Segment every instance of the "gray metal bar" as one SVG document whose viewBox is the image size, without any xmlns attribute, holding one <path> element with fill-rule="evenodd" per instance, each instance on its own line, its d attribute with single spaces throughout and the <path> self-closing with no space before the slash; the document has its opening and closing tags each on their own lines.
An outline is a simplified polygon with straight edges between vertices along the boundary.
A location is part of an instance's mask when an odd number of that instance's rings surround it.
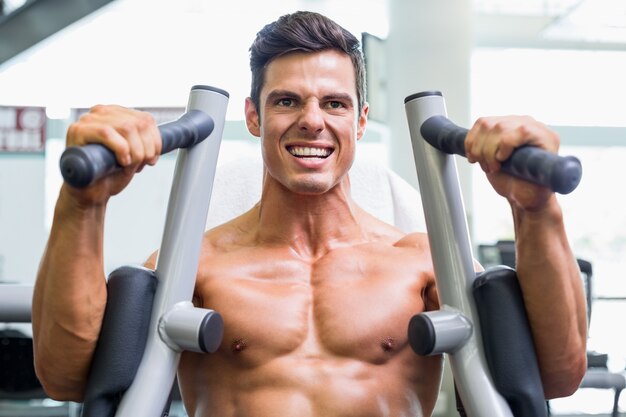
<svg viewBox="0 0 626 417">
<path fill-rule="evenodd" d="M 0 59 L 0 65 L 66 27 L 90 14 L 111 2 L 111 0 L 29 0 L 20 7 L 14 10 L 8 15 L 0 17 Z"/>
<path fill-rule="evenodd" d="M 465 345 L 473 330 L 472 323 L 462 313 L 456 312 L 450 309 L 444 309 L 440 310 L 424 312 L 418 315 L 422 320 L 427 320 L 434 331 L 432 335 L 434 343 L 431 350 L 427 355 L 434 355 L 446 353 L 454 353 L 461 347 Z"/>
<path fill-rule="evenodd" d="M 194 86 L 190 95 L 187 110 L 202 110 L 214 118 L 215 126 L 210 136 L 199 144 L 189 149 L 180 149 L 179 152 L 171 191 L 163 237 L 157 261 L 156 274 L 159 281 L 156 294 L 146 348 L 134 381 L 119 405 L 116 417 L 153 417 L 160 416 L 165 407 L 177 369 L 180 353 L 166 344 L 159 335 L 158 329 L 160 318 L 178 303 L 191 300 L 193 293 L 201 246 L 208 211 L 228 100 L 226 92 Z"/>
<path fill-rule="evenodd" d="M 496 390 L 488 370 L 481 340 L 480 326 L 471 294 L 471 286 L 475 277 L 473 257 L 455 160 L 453 156 L 442 153 L 431 146 L 421 137 L 420 128 L 423 122 L 431 116 L 440 115 L 446 116 L 445 102 L 440 92 L 426 92 L 407 97 L 405 107 L 413 149 L 429 239 L 442 309 L 462 312 L 472 323 L 474 331 L 465 344 L 455 352 L 448 355 L 461 400 L 469 417 L 513 417 L 508 404 Z"/>
<path fill-rule="evenodd" d="M 223 337 L 223 318 L 213 310 L 194 307 L 191 301 L 185 301 L 177 304 L 168 312 L 163 315 L 159 323 L 159 330 L 162 340 L 175 350 L 181 351 L 186 350 L 201 353 L 213 353 L 218 349 Z"/>
<path fill-rule="evenodd" d="M 4 322 L 8 323 L 12 322 L 31 323 L 31 312 L 33 292 L 33 286 L 25 284 L 0 284 L 0 322 Z"/>
</svg>

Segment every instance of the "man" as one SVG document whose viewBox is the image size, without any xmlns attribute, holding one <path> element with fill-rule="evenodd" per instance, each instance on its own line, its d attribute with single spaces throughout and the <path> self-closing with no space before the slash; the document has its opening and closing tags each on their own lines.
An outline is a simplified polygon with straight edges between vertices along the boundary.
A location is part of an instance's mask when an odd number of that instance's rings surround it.
<svg viewBox="0 0 626 417">
<path fill-rule="evenodd" d="M 363 62 L 356 38 L 327 18 L 313 13 L 300 12 L 282 17 L 262 30 L 251 47 L 252 91 L 244 106 L 249 132 L 260 138 L 265 171 L 261 201 L 247 213 L 205 234 L 193 302 L 220 312 L 225 320 L 224 340 L 217 353 L 206 355 L 184 352 L 180 360 L 179 379 L 186 408 L 191 416 L 431 416 L 439 388 L 442 368 L 442 357 L 418 357 L 407 344 L 407 325 L 412 314 L 440 307 L 427 239 L 425 234 L 407 235 L 364 212 L 351 198 L 348 173 L 367 122 Z M 37 373 L 52 398 L 81 401 L 87 372 L 99 331 L 106 299 L 102 241 L 104 214 L 108 199 L 122 190 L 145 164 L 156 164 L 161 139 L 150 115 L 114 106 L 96 106 L 68 130 L 68 146 L 100 141 L 114 151 L 124 171 L 79 191 L 64 184 L 58 200 L 53 227 L 36 284 L 33 315 Z M 497 192 L 510 200 L 516 227 L 518 272 L 532 327 L 547 398 L 568 395 L 576 389 L 585 369 L 586 316 L 578 269 L 567 242 L 560 207 L 551 191 L 499 173 L 499 167 L 514 148 L 526 143 L 556 152 L 559 138 L 545 126 L 527 117 L 480 119 L 469 133 L 467 149 L 470 161 L 480 163 Z M 146 265 L 153 268 L 156 255 L 151 256 Z"/>
</svg>

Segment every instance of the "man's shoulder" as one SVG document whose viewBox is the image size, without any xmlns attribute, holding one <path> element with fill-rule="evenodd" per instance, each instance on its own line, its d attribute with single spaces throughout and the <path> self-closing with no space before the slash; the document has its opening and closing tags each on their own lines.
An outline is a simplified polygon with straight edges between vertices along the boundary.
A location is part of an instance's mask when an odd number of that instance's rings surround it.
<svg viewBox="0 0 626 417">
<path fill-rule="evenodd" d="M 431 250 L 430 249 L 428 238 L 428 234 L 421 232 L 416 232 L 412 233 L 406 234 L 393 245 L 399 247 L 415 248 L 427 251 Z"/>
<path fill-rule="evenodd" d="M 380 219 L 374 216 L 361 208 L 363 216 L 364 224 L 368 225 L 370 236 L 374 236 L 372 240 L 384 245 L 389 245 L 398 248 L 416 248 L 425 250 L 429 250 L 428 238 L 426 233 L 422 232 L 413 232 L 407 233 L 396 226 Z"/>
<path fill-rule="evenodd" d="M 245 245 L 245 242 L 250 239 L 250 227 L 246 226 L 245 215 L 242 215 L 205 231 L 203 239 L 203 253 L 210 255 L 215 255 L 224 251 L 231 251 L 238 246 Z"/>
</svg>

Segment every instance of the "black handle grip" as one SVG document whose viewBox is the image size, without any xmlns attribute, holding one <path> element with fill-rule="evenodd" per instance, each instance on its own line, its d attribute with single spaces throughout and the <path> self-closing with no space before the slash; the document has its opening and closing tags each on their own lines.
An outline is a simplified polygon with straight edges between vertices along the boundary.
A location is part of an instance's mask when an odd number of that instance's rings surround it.
<svg viewBox="0 0 626 417">
<path fill-rule="evenodd" d="M 501 164 L 502 170 L 509 174 L 536 184 L 542 185 L 562 194 L 568 194 L 578 186 L 582 176 L 582 165 L 576 157 L 570 156 L 563 157 L 533 146 L 523 146 L 514 150 L 510 157 Z M 431 145 L 445 153 L 465 156 L 464 140 L 469 130 L 456 125 L 444 116 L 432 116 L 422 124 L 420 131 L 424 139 Z"/>
<path fill-rule="evenodd" d="M 103 145 L 97 144 L 88 144 L 80 147 L 69 147 L 63 153 L 60 160 L 60 169 L 65 182 L 74 187 L 83 188 L 103 177 L 117 171 L 121 168 L 117 161 L 114 153 Z M 181 116 L 178 120 L 158 125 L 162 140 L 162 147 L 161 154 L 167 153 L 175 149 L 189 147 L 200 142 L 210 135 L 214 127 L 214 121 L 209 115 L 199 110 L 190 110 Z"/>
</svg>

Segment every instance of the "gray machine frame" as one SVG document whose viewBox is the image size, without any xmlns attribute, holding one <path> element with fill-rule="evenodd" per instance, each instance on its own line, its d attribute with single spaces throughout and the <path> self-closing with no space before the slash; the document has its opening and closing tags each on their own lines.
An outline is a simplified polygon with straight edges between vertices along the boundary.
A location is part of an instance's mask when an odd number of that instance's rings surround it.
<svg viewBox="0 0 626 417">
<path fill-rule="evenodd" d="M 199 345 L 201 327 L 206 318 L 214 315 L 214 311 L 193 307 L 192 300 L 202 243 L 212 191 L 228 102 L 228 94 L 216 89 L 197 86 L 191 89 L 187 110 L 202 110 L 214 119 L 214 128 L 209 137 L 193 147 L 179 150 L 168 206 L 162 241 L 157 260 L 155 272 L 158 280 L 146 347 L 135 378 L 118 407 L 115 417 L 152 417 L 161 415 L 166 407 L 179 362 L 180 354 L 183 350 L 203 351 Z M 212 351 L 217 350 L 223 334 L 218 334 L 213 339 Z M 139 401 L 148 397 L 151 401 Z"/>
<path fill-rule="evenodd" d="M 439 151 L 423 139 L 420 130 L 424 121 L 433 116 L 447 116 L 445 102 L 441 94 L 425 94 L 406 102 L 405 106 L 429 239 L 441 306 L 441 310 L 427 313 L 435 325 L 436 339 L 442 341 L 440 346 L 436 346 L 432 354 L 447 353 L 460 397 L 468 417 L 513 417 L 510 407 L 495 387 L 486 362 L 485 352 L 480 335 L 480 325 L 474 300 L 471 293 L 475 275 L 474 260 L 459 182 L 455 156 Z"/>
</svg>

